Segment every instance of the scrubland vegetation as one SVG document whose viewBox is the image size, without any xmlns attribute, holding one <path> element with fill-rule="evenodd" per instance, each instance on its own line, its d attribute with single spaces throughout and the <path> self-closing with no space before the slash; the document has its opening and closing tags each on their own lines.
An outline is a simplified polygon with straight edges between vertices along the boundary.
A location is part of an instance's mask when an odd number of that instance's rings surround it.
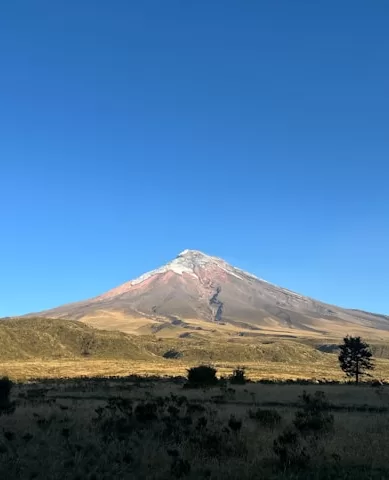
<svg viewBox="0 0 389 480">
<path fill-rule="evenodd" d="M 0 381 L 0 478 L 15 479 L 169 479 L 173 478 L 192 479 L 330 479 L 337 478 L 376 479 L 389 478 L 389 453 L 387 449 L 389 438 L 389 386 L 376 384 L 329 384 L 248 382 L 245 370 L 238 368 L 230 378 L 220 376 L 216 369 L 191 369 L 185 378 L 132 377 L 56 380 L 12 384 L 6 380 Z"/>
</svg>

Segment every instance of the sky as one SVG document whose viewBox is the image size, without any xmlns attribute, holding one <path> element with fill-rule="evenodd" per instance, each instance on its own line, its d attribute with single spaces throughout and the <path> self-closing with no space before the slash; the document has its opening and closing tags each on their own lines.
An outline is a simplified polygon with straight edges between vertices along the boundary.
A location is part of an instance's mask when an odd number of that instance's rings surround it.
<svg viewBox="0 0 389 480">
<path fill-rule="evenodd" d="M 389 5 L 388 1 L 332 0 L 217 1 L 147 0 L 141 2 L 94 0 L 16 0 L 0 3 L 0 316 L 19 315 L 94 296 L 169 261 L 184 249 L 197 249 L 222 258 L 269 281 L 329 303 L 389 314 Z"/>
</svg>

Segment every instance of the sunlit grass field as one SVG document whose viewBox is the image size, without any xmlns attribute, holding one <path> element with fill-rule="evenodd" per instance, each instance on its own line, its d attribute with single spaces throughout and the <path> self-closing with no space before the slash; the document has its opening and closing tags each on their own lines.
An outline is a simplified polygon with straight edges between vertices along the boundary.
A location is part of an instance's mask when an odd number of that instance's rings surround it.
<svg viewBox="0 0 389 480">
<path fill-rule="evenodd" d="M 66 378 L 104 376 L 127 376 L 131 374 L 145 375 L 176 376 L 185 375 L 188 368 L 200 362 L 183 362 L 179 360 L 172 360 L 158 359 L 148 362 L 141 360 L 120 360 L 90 359 L 34 360 L 0 362 L 0 376 L 6 375 L 15 380 L 22 381 L 38 378 Z M 320 381 L 325 380 L 345 381 L 346 377 L 340 369 L 335 355 L 326 354 L 323 362 L 290 363 L 280 362 L 241 362 L 246 369 L 248 376 L 254 380 L 264 379 L 285 380 L 307 379 Z M 376 359 L 376 370 L 372 374 L 374 378 L 389 381 L 389 359 Z M 221 375 L 229 375 L 237 365 L 236 363 L 214 361 L 209 363 L 215 365 Z"/>
</svg>

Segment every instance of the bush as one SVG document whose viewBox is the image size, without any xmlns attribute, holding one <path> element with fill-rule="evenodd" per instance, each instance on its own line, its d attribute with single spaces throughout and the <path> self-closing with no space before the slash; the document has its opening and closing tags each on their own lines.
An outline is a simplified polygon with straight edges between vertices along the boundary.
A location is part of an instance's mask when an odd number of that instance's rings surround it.
<svg viewBox="0 0 389 480">
<path fill-rule="evenodd" d="M 282 467 L 294 467 L 303 468 L 309 465 L 310 460 L 310 456 L 305 446 L 301 444 L 298 434 L 289 429 L 278 436 L 276 440 L 274 440 L 273 449 L 275 453 L 279 458 L 280 463 Z"/>
<path fill-rule="evenodd" d="M 383 381 L 379 380 L 373 380 L 371 384 L 372 387 L 378 388 L 383 386 L 384 385 Z"/>
<path fill-rule="evenodd" d="M 163 354 L 163 358 L 168 359 L 177 359 L 182 358 L 183 354 L 182 353 L 177 351 L 174 349 L 170 349 Z"/>
<path fill-rule="evenodd" d="M 275 410 L 269 410 L 259 408 L 255 411 L 249 410 L 249 417 L 259 422 L 261 426 L 266 427 L 272 428 L 281 423 L 282 419 L 281 415 Z"/>
<path fill-rule="evenodd" d="M 294 428 L 289 426 L 274 442 L 273 449 L 278 458 L 282 467 L 296 467 L 303 468 L 307 467 L 313 457 L 323 457 L 322 443 L 323 437 L 333 430 L 333 426 L 334 420 L 333 415 L 328 412 L 330 404 L 325 396 L 324 392 L 318 391 L 313 395 L 307 394 L 305 390 L 300 398 L 302 401 L 302 409 L 297 411 L 293 423 Z"/>
<path fill-rule="evenodd" d="M 231 384 L 241 384 L 241 385 L 245 384 L 247 380 L 245 376 L 245 371 L 244 367 L 239 367 L 235 369 L 229 379 Z"/>
<path fill-rule="evenodd" d="M 187 386 L 194 387 L 211 386 L 217 384 L 218 381 L 216 376 L 217 370 L 211 366 L 201 365 L 202 366 L 193 367 L 188 370 L 188 377 L 187 375 L 188 381 Z"/>
<path fill-rule="evenodd" d="M 13 382 L 7 377 L 2 377 L 0 380 L 0 415 L 5 414 L 12 414 L 15 409 L 15 403 L 10 401 L 10 396 L 13 385 Z"/>
<path fill-rule="evenodd" d="M 302 410 L 296 412 L 294 423 L 295 426 L 298 431 L 303 434 L 309 434 L 318 432 L 325 433 L 332 431 L 334 422 L 334 418 L 332 414 L 328 413 L 328 409 L 330 408 L 330 404 L 326 398 L 324 392 L 316 391 L 314 395 L 307 394 L 305 390 L 300 398 L 303 403 Z"/>
<path fill-rule="evenodd" d="M 134 412 L 136 418 L 139 422 L 144 423 L 152 421 L 157 419 L 157 404 L 149 402 L 150 403 L 142 403 L 137 405 Z"/>
<path fill-rule="evenodd" d="M 9 403 L 9 399 L 11 391 L 13 386 L 13 382 L 7 377 L 4 377 L 0 378 L 0 405 L 1 405 Z"/>
<path fill-rule="evenodd" d="M 91 355 L 96 348 L 96 339 L 94 335 L 92 334 L 88 334 L 90 335 L 84 335 L 81 339 L 81 355 L 86 356 L 87 356 Z"/>
<path fill-rule="evenodd" d="M 234 415 L 231 415 L 228 424 L 229 428 L 234 432 L 239 432 L 242 426 L 242 420 L 237 419 Z"/>
<path fill-rule="evenodd" d="M 184 460 L 175 456 L 174 455 L 173 460 L 171 467 L 171 476 L 174 478 L 181 478 L 188 475 L 190 473 L 191 469 L 190 463 L 186 460 Z"/>
</svg>

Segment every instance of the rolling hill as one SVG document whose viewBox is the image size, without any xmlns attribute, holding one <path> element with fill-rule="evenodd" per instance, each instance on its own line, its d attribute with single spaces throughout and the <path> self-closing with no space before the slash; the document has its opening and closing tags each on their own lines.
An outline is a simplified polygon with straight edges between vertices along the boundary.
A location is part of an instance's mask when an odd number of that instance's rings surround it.
<svg viewBox="0 0 389 480">
<path fill-rule="evenodd" d="M 263 341 L 256 339 L 248 346 L 244 339 L 237 338 L 232 341 L 222 342 L 209 338 L 198 338 L 194 337 L 165 339 L 162 341 L 154 336 L 136 336 L 114 331 L 97 330 L 78 321 L 35 317 L 26 318 L 3 319 L 0 323 L 0 361 L 6 361 L 53 360 L 70 359 L 91 360 L 108 359 L 142 361 L 146 364 L 154 362 L 162 362 L 169 359 L 180 360 L 184 362 L 211 362 L 215 361 L 236 362 L 254 362 L 258 361 L 306 363 L 319 362 L 328 356 L 313 345 L 305 345 L 297 341 L 280 339 Z M 173 352 L 177 355 L 166 355 Z"/>
<path fill-rule="evenodd" d="M 97 330 L 77 321 L 64 321 L 56 319 L 40 318 L 15 318 L 13 319 L 5 319 L 0 322 L 0 360 L 15 360 L 19 361 L 33 359 L 43 359 L 86 358 L 90 357 L 97 358 L 118 358 L 151 361 L 155 355 L 146 349 L 139 340 L 121 332 L 117 332 Z"/>
</svg>

